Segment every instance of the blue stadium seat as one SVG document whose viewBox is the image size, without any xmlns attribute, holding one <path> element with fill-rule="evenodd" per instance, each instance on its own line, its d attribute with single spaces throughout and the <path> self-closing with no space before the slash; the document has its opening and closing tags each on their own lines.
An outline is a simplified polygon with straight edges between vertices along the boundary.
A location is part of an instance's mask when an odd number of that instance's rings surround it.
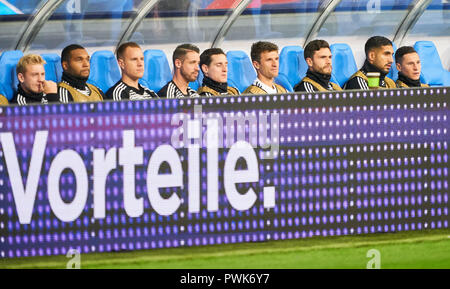
<svg viewBox="0 0 450 289">
<path fill-rule="evenodd" d="M 249 57 L 245 52 L 241 51 L 230 51 L 227 53 L 228 67 L 228 85 L 234 87 L 238 88 L 241 93 L 249 86 L 253 83 L 257 76 L 256 72 Z"/>
<path fill-rule="evenodd" d="M 153 49 L 144 51 L 145 66 L 145 70 L 143 78 L 141 82 L 143 84 L 154 91 L 157 92 L 172 79 L 172 74 L 170 68 L 169 63 L 165 54 L 162 50 Z"/>
<path fill-rule="evenodd" d="M 118 81 L 120 80 L 121 76 L 118 64 L 113 52 L 106 50 L 100 50 L 102 51 L 97 51 L 92 54 L 90 62 L 91 66 L 90 74 L 89 78 L 88 83 L 92 84 L 96 86 L 105 92 L 111 87 Z"/>
<path fill-rule="evenodd" d="M 338 84 L 342 87 L 349 78 L 358 70 L 354 57 L 352 50 L 348 44 L 341 43 L 331 44 L 330 48 L 332 55 L 332 65 L 333 67 L 332 72 L 332 76 L 331 81 Z"/>
<path fill-rule="evenodd" d="M 16 66 L 18 62 L 23 55 L 22 51 L 14 50 L 16 51 L 6 51 L 1 54 L 0 59 L 0 85 L 2 85 L 4 90 L 5 96 L 9 101 L 13 98 L 14 93 L 17 87 L 18 82 L 16 74 Z"/>
<path fill-rule="evenodd" d="M 46 74 L 46 80 L 50 80 L 58 83 L 59 82 L 61 81 L 62 73 L 61 59 L 59 55 L 51 53 L 49 54 L 41 54 L 42 58 L 47 62 L 44 66 Z"/>
<path fill-rule="evenodd" d="M 281 85 L 288 90 L 292 92 L 295 85 L 300 82 L 303 77 L 305 77 L 308 67 L 306 62 L 304 58 L 304 51 L 302 47 L 298 46 L 286 46 L 281 50 L 280 57 L 280 65 L 279 74 L 277 78 L 276 76 L 275 82 Z"/>
<path fill-rule="evenodd" d="M 417 41 L 414 46 L 415 49 L 418 53 L 421 61 L 422 72 L 421 70 L 421 82 L 429 84 L 431 86 L 450 86 L 450 72 L 443 68 L 441 60 L 437 50 L 433 42 L 429 41 Z"/>
<path fill-rule="evenodd" d="M 393 63 L 387 76 L 388 77 L 393 80 L 396 81 L 398 78 L 398 71 L 396 66 L 395 57 L 395 53 L 397 49 L 397 47 L 395 43 L 393 42 L 392 41 L 394 53 L 393 59 Z"/>
<path fill-rule="evenodd" d="M 6 90 L 0 82 L 0 95 L 5 96 L 6 96 Z"/>
<path fill-rule="evenodd" d="M 192 82 L 189 83 L 189 87 L 190 87 L 195 90 L 198 90 L 199 87 L 201 87 L 204 76 L 201 70 L 200 68 L 200 70 L 196 81 Z"/>
</svg>

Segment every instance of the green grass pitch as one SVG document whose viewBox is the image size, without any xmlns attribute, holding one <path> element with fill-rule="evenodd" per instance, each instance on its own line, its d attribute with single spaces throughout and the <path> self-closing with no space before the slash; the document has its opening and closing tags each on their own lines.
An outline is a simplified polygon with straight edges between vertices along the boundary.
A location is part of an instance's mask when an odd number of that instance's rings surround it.
<svg viewBox="0 0 450 289">
<path fill-rule="evenodd" d="M 450 229 L 434 230 L 381 234 L 333 237 L 317 237 L 295 240 L 273 241 L 258 243 L 249 243 L 182 248 L 145 250 L 128 252 L 81 254 L 81 268 L 157 268 L 200 269 L 204 268 L 213 269 L 263 269 L 296 268 L 346 268 L 365 269 L 371 258 L 367 256 L 367 252 L 372 249 L 380 251 L 380 264 L 382 269 L 411 268 L 450 268 Z M 0 259 L 0 268 L 59 268 L 64 269 L 69 259 L 65 256 L 53 256 L 51 257 L 34 257 L 10 259 Z"/>
</svg>

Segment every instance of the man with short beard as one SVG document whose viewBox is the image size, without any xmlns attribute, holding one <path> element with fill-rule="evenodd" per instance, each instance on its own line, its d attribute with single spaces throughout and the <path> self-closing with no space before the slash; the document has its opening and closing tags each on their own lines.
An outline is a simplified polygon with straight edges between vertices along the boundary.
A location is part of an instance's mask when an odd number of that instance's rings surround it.
<svg viewBox="0 0 450 289">
<path fill-rule="evenodd" d="M 90 57 L 87 51 L 81 46 L 76 44 L 72 44 L 64 48 L 61 54 L 61 60 L 63 71 L 62 80 L 58 85 L 59 89 L 58 92 L 59 98 L 61 103 L 76 102 L 89 102 L 102 101 L 104 97 L 103 91 L 93 85 L 87 83 L 90 73 Z"/>
<path fill-rule="evenodd" d="M 228 62 L 225 54 L 222 49 L 218 48 L 211 48 L 204 51 L 200 56 L 200 67 L 204 75 L 202 86 L 196 91 L 202 96 L 208 96 L 231 95 L 239 95 L 239 92 L 237 88 L 228 86 L 227 79 L 227 68 Z"/>
<path fill-rule="evenodd" d="M 398 49 L 395 54 L 396 66 L 398 70 L 398 78 L 396 82 L 398 88 L 421 87 L 430 87 L 426 84 L 422 84 L 420 81 L 421 66 L 421 62 L 418 54 L 414 48 L 410 46 L 403 46 Z"/>
<path fill-rule="evenodd" d="M 41 103 L 56 102 L 58 101 L 57 86 L 55 82 L 45 80 L 45 71 L 44 67 L 45 61 L 40 55 L 33 54 L 29 54 L 22 57 L 19 61 L 16 67 L 17 76 L 19 81 L 17 93 L 13 97 L 12 103 L 16 103 L 20 105 L 26 105 L 32 103 Z"/>
<path fill-rule="evenodd" d="M 163 98 L 174 98 L 199 97 L 197 92 L 188 86 L 189 82 L 193 82 L 197 79 L 199 72 L 199 65 L 200 59 L 199 52 L 200 52 L 199 48 L 191 44 L 182 44 L 175 49 L 172 60 L 174 69 L 173 79 L 162 88 L 157 94 Z"/>
<path fill-rule="evenodd" d="M 369 38 L 365 45 L 365 49 L 366 59 L 362 68 L 350 77 L 344 86 L 344 89 L 358 89 L 367 90 L 369 89 L 367 73 L 372 72 L 376 72 L 380 73 L 378 88 L 396 88 L 396 85 L 394 81 L 386 76 L 388 74 L 393 62 L 393 49 L 392 42 L 388 39 L 382 36 L 374 36 Z"/>
<path fill-rule="evenodd" d="M 106 98 L 118 101 L 119 100 L 141 100 L 153 98 L 157 98 L 158 97 L 153 91 L 139 83 L 139 79 L 143 77 L 144 73 L 144 55 L 140 46 L 134 42 L 128 42 L 120 45 L 116 53 L 118 64 L 122 73 L 122 78 L 106 92 Z"/>
<path fill-rule="evenodd" d="M 294 91 L 310 92 L 319 91 L 325 91 L 342 90 L 338 84 L 330 82 L 332 69 L 332 54 L 328 43 L 323 40 L 313 40 L 306 45 L 304 52 L 304 57 L 306 62 L 309 67 L 305 77 L 294 87 Z"/>
</svg>

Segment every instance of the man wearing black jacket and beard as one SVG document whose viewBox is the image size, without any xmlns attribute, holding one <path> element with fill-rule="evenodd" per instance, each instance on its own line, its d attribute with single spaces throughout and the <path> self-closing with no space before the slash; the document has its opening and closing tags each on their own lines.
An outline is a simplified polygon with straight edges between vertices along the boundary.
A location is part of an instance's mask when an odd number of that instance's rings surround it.
<svg viewBox="0 0 450 289">
<path fill-rule="evenodd" d="M 325 91 L 342 90 L 338 84 L 330 82 L 332 69 L 332 54 L 328 43 L 323 40 L 313 40 L 306 45 L 304 52 L 304 57 L 306 62 L 309 67 L 305 77 L 294 87 L 294 91 L 303 92 Z"/>
<path fill-rule="evenodd" d="M 92 102 L 101 101 L 105 98 L 103 92 L 98 88 L 93 85 L 86 83 L 90 74 L 90 57 L 86 50 L 81 46 L 76 44 L 72 44 L 63 49 L 61 56 L 61 61 L 63 69 L 62 81 L 58 85 L 58 92 L 59 98 L 61 103 L 76 102 Z"/>
<path fill-rule="evenodd" d="M 189 87 L 189 82 L 193 82 L 197 79 L 199 72 L 199 64 L 200 60 L 199 49 L 197 46 L 188 43 L 177 46 L 173 53 L 172 59 L 173 61 L 173 79 L 158 91 L 157 95 L 162 98 L 194 98 L 199 97 L 198 93 L 193 89 Z"/>
<path fill-rule="evenodd" d="M 369 38 L 365 45 L 365 49 L 366 59 L 362 68 L 350 77 L 350 78 L 344 86 L 344 89 L 358 89 L 369 90 L 367 73 L 372 72 L 376 72 L 380 73 L 379 84 L 377 88 L 386 88 L 391 89 L 397 87 L 394 81 L 386 76 L 389 72 L 390 68 L 393 63 L 393 49 L 392 42 L 388 39 L 382 36 L 374 36 Z"/>
<path fill-rule="evenodd" d="M 228 86 L 227 81 L 227 66 L 228 64 L 226 56 L 222 49 L 218 48 L 211 48 L 204 51 L 200 56 L 200 67 L 204 75 L 202 86 L 197 91 L 199 95 L 204 96 L 232 95 L 239 95 L 238 89 L 233 87 Z"/>
</svg>

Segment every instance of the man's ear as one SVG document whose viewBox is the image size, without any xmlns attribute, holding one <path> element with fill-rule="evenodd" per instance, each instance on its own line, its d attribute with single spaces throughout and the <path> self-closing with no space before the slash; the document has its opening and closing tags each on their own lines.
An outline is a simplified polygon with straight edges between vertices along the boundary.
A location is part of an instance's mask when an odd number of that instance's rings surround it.
<svg viewBox="0 0 450 289">
<path fill-rule="evenodd" d="M 400 63 L 396 63 L 396 67 L 398 71 L 401 71 L 401 64 Z"/>
<path fill-rule="evenodd" d="M 202 66 L 200 67 L 202 71 L 202 73 L 206 76 L 208 76 L 208 66 L 206 64 L 202 64 Z"/>
<path fill-rule="evenodd" d="M 119 58 L 117 61 L 120 68 L 123 69 L 124 69 L 124 63 L 123 59 Z"/>
<path fill-rule="evenodd" d="M 176 68 L 180 69 L 182 65 L 182 61 L 179 59 L 175 59 L 175 62 L 174 63 Z"/>
<path fill-rule="evenodd" d="M 17 76 L 20 83 L 23 83 L 24 81 L 24 75 L 22 73 L 18 73 Z"/>
<path fill-rule="evenodd" d="M 258 70 L 260 69 L 260 63 L 258 61 L 254 61 L 252 62 L 255 69 Z"/>
<path fill-rule="evenodd" d="M 371 62 L 373 62 L 375 59 L 376 52 L 373 50 L 372 50 L 368 52 L 368 60 Z"/>
<path fill-rule="evenodd" d="M 62 66 L 64 71 L 67 71 L 69 67 L 69 66 L 67 62 L 68 61 L 62 61 Z"/>
<path fill-rule="evenodd" d="M 313 62 L 311 58 L 309 58 L 309 57 L 305 59 L 306 62 L 309 67 L 312 67 L 313 66 Z"/>
</svg>

